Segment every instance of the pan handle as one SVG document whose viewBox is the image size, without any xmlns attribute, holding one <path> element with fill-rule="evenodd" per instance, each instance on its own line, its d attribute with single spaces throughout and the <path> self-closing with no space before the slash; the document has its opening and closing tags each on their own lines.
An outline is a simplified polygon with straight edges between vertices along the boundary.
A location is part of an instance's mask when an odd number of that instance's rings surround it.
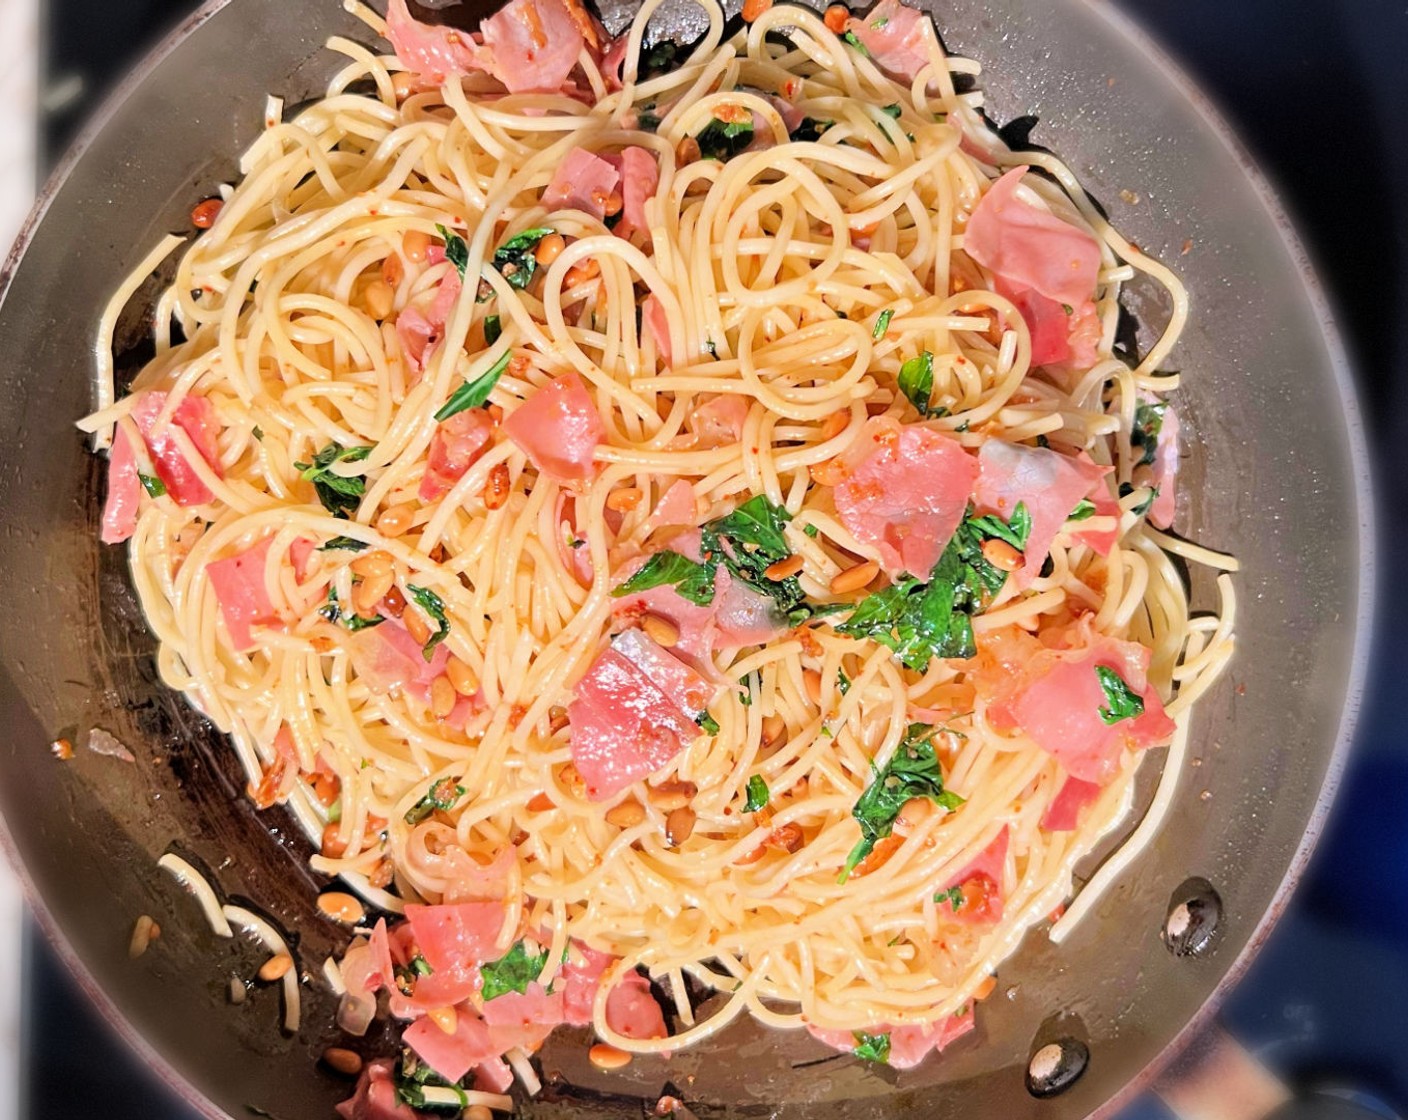
<svg viewBox="0 0 1408 1120">
<path fill-rule="evenodd" d="M 1391 1120 L 1392 1114 L 1377 1110 L 1351 1097 L 1326 1093 L 1296 1093 L 1271 1072 L 1219 1024 L 1214 1024 L 1161 1075 L 1153 1089 L 1180 1120 L 1386 1120 Z"/>
</svg>

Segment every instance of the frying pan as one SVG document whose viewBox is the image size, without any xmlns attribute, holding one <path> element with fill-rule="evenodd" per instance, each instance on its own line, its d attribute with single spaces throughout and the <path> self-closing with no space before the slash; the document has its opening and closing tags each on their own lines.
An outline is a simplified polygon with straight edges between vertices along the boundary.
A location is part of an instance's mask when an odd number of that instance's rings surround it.
<svg viewBox="0 0 1408 1120">
<path fill-rule="evenodd" d="M 1179 269 L 1192 291 L 1195 317 L 1174 358 L 1185 377 L 1179 405 L 1191 430 L 1180 490 L 1179 532 L 1240 555 L 1238 653 L 1231 670 L 1198 707 L 1177 802 L 1161 835 L 1061 948 L 1034 929 L 1002 971 L 972 1037 L 907 1074 L 831 1056 L 809 1039 L 740 1023 L 701 1048 L 601 1075 L 586 1063 L 580 1036 L 555 1037 L 540 1055 L 547 1088 L 521 1115 L 603 1117 L 639 1114 L 670 1083 L 700 1116 L 994 1117 L 1058 1120 L 1111 1113 L 1203 1027 L 1277 918 L 1318 834 L 1351 730 L 1365 667 L 1372 578 L 1372 507 L 1360 424 L 1343 358 L 1306 259 L 1266 186 L 1194 87 L 1110 8 L 1077 0 L 947 0 L 933 5 L 950 49 L 983 60 L 990 108 L 999 119 L 1039 113 L 1039 141 L 1062 154 L 1130 237 Z M 303 986 L 304 1026 L 296 1038 L 280 1034 L 277 988 L 257 990 L 239 1007 L 227 1003 L 228 977 L 251 974 L 259 956 L 249 943 L 213 937 L 190 900 L 155 865 L 172 848 L 204 867 L 227 899 L 247 899 L 286 931 L 308 974 L 346 938 L 314 908 L 308 842 L 281 809 L 257 815 L 244 799 L 233 755 L 205 721 L 157 683 L 150 638 L 128 581 L 124 552 L 97 545 L 102 468 L 71 425 L 92 406 L 93 330 L 109 292 L 164 232 L 188 232 L 189 207 L 236 174 L 236 157 L 261 129 L 266 93 L 295 105 L 319 92 L 340 62 L 321 48 L 327 35 L 371 36 L 331 0 L 215 0 L 201 9 L 143 65 L 58 171 L 6 266 L 0 314 L 0 563 L 8 593 L 0 618 L 0 833 L 26 878 L 39 918 L 94 1001 L 168 1082 L 210 1117 L 246 1117 L 252 1107 L 283 1120 L 323 1120 L 348 1087 L 314 1065 L 317 1053 L 338 1039 L 332 998 L 317 979 Z M 1091 1054 L 1084 1075 L 1062 1094 L 1039 1100 L 1025 1086 L 1028 1058 L 1040 1042 L 1076 1038 Z M 1202 953 L 1171 954 L 1162 933 L 1171 906 L 1186 898 L 1193 878 L 1214 898 L 1215 935 Z M 46 744 L 99 726 L 132 748 L 135 764 L 86 752 L 58 762 Z M 138 364 L 156 281 L 135 296 L 118 328 L 128 374 Z M 692 38 L 703 23 L 684 0 L 656 16 L 656 33 Z M 141 959 L 128 959 L 128 934 L 140 914 L 154 916 L 164 932 Z M 1135 285 L 1130 306 L 1148 324 L 1165 313 L 1156 294 Z M 601 13 L 613 31 L 630 19 L 630 0 L 611 0 Z M 1211 583 L 1192 572 L 1194 605 L 1213 605 Z M 374 1027 L 365 1051 L 390 1051 L 391 1037 Z M 1143 798 L 1160 761 L 1145 764 Z"/>
</svg>

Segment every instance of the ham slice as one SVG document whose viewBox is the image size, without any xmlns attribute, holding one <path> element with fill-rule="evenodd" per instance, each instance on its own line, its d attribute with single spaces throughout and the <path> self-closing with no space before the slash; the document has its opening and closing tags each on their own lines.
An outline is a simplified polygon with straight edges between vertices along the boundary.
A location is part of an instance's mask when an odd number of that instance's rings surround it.
<svg viewBox="0 0 1408 1120">
<path fill-rule="evenodd" d="M 605 438 L 605 428 L 595 404 L 578 374 L 571 372 L 558 377 L 536 391 L 503 422 L 504 431 L 542 473 L 560 482 L 580 482 L 590 477 L 594 470 L 593 455 L 595 448 Z"/>
<path fill-rule="evenodd" d="M 528 984 L 525 993 L 507 992 L 483 1003 L 482 1015 L 489 1028 L 491 1041 L 500 1054 L 517 1046 L 527 1051 L 534 1050 L 545 1040 L 555 1027 L 564 1022 L 564 993 L 558 989 L 549 994 L 536 981 Z"/>
<path fill-rule="evenodd" d="M 429 1067 L 446 1080 L 458 1083 L 472 1068 L 501 1056 L 494 1046 L 488 1025 L 466 1006 L 458 1009 L 454 1034 L 449 1034 L 427 1016 L 418 1019 L 404 1030 L 402 1039 Z"/>
<path fill-rule="evenodd" d="M 198 475 L 178 445 L 174 435 L 176 429 L 183 431 L 205 462 L 217 476 L 221 474 L 218 445 L 219 424 L 213 407 L 206 398 L 189 395 L 183 398 L 175 410 L 169 423 L 158 432 L 155 424 L 167 401 L 167 394 L 159 391 L 144 392 L 130 413 L 145 443 L 155 471 L 172 499 L 180 506 L 200 505 L 212 501 L 214 496 Z"/>
<path fill-rule="evenodd" d="M 672 366 L 672 353 L 667 314 L 660 300 L 653 294 L 649 294 L 641 305 L 643 326 L 655 343 L 656 351 L 663 365 L 667 367 Z"/>
<path fill-rule="evenodd" d="M 1065 780 L 1045 812 L 1040 822 L 1040 829 L 1053 832 L 1071 831 L 1077 829 L 1083 809 L 1097 798 L 1102 787 L 1094 783 L 1071 777 Z"/>
<path fill-rule="evenodd" d="M 895 1068 L 906 1069 L 916 1067 L 928 1054 L 938 1052 L 973 1029 L 975 1022 L 974 1013 L 970 1005 L 961 1015 L 948 1016 L 927 1026 L 913 1025 L 892 1026 L 885 1024 L 865 1029 L 867 1034 L 889 1034 L 890 1050 L 887 1064 Z M 854 1031 L 821 1028 L 808 1026 L 808 1031 L 813 1037 L 838 1050 L 848 1053 L 854 1052 L 858 1042 Z"/>
<path fill-rule="evenodd" d="M 1097 465 L 1087 458 L 1066 456 L 1047 448 L 1031 447 L 990 439 L 983 444 L 978 457 L 979 469 L 975 498 L 979 513 L 995 513 L 1009 521 L 1020 503 L 1032 518 L 1023 567 L 1014 575 L 1017 586 L 1023 589 L 1038 577 L 1054 539 L 1078 503 L 1110 470 Z"/>
<path fill-rule="evenodd" d="M 889 75 L 910 85 L 921 69 L 929 64 L 929 44 L 931 37 L 925 33 L 928 16 L 896 0 L 882 0 L 864 17 L 853 17 L 847 20 L 846 29 L 859 40 L 876 64 Z"/>
<path fill-rule="evenodd" d="M 736 394 L 720 394 L 700 405 L 694 412 L 691 423 L 696 439 L 696 448 L 710 449 L 737 443 L 741 437 L 750 406 L 750 399 Z"/>
<path fill-rule="evenodd" d="M 585 782 L 590 800 L 602 800 L 669 764 L 685 746 L 701 733 L 694 719 L 705 710 L 712 691 L 703 677 L 637 629 L 619 634 L 611 646 L 597 657 L 577 686 L 576 695 L 569 707 L 572 760 Z"/>
<path fill-rule="evenodd" d="M 502 901 L 475 901 L 463 903 L 432 905 L 406 904 L 406 918 L 411 928 L 416 946 L 435 972 L 452 970 L 497 959 L 501 954 L 495 946 L 505 920 L 505 907 Z"/>
<path fill-rule="evenodd" d="M 542 204 L 550 211 L 574 209 L 587 214 L 599 221 L 603 220 L 605 198 L 616 191 L 620 178 L 619 170 L 609 160 L 580 147 L 571 150 L 557 169 L 542 196 Z"/>
<path fill-rule="evenodd" d="M 873 418 L 867 422 L 842 457 L 843 480 L 834 487 L 835 506 L 842 522 L 858 540 L 876 547 L 886 571 L 895 576 L 906 572 L 922 579 L 928 576 L 965 514 L 979 465 L 956 440 L 919 424 L 902 425 L 890 418 Z"/>
<path fill-rule="evenodd" d="M 412 18 L 405 0 L 388 0 L 386 22 L 387 36 L 397 57 L 405 67 L 439 86 L 449 77 L 465 75 L 476 69 L 486 69 L 486 62 L 480 49 L 470 36 L 453 28 L 427 24 Z"/>
<path fill-rule="evenodd" d="M 408 366 L 413 375 L 418 376 L 423 368 L 427 353 L 438 338 L 438 331 L 421 311 L 412 306 L 406 306 L 397 316 L 395 325 L 396 333 Z"/>
<path fill-rule="evenodd" d="M 361 1072 L 353 1097 L 334 1106 L 343 1120 L 419 1120 L 418 1114 L 398 1099 L 393 1073 L 394 1065 L 389 1059 L 379 1059 L 368 1064 Z"/>
<path fill-rule="evenodd" d="M 141 496 L 141 486 L 134 454 L 125 432 L 119 428 L 116 432 L 110 453 L 107 478 L 107 492 L 101 524 L 100 540 L 106 544 L 120 543 L 130 538 L 135 531 Z"/>
<path fill-rule="evenodd" d="M 620 189 L 623 204 L 619 220 L 612 230 L 616 235 L 629 240 L 634 233 L 649 233 L 644 207 L 646 202 L 655 195 L 659 181 L 659 166 L 655 155 L 647 149 L 637 146 L 628 146 L 616 155 L 607 157 L 619 173 Z"/>
<path fill-rule="evenodd" d="M 1159 492 L 1148 512 L 1148 521 L 1157 528 L 1166 530 L 1171 527 L 1175 513 L 1177 474 L 1180 456 L 1179 449 L 1180 421 L 1173 407 L 1167 407 L 1164 413 L 1153 465 L 1153 485 L 1157 487 Z"/>
<path fill-rule="evenodd" d="M 1092 518 L 1113 519 L 1113 524 L 1107 529 L 1078 528 L 1071 533 L 1074 538 L 1095 550 L 1099 555 L 1108 556 L 1118 539 L 1121 512 L 1119 502 L 1110 491 L 1109 483 L 1103 478 L 1094 484 L 1086 495 L 1096 506 Z"/>
<path fill-rule="evenodd" d="M 941 892 L 957 887 L 962 889 L 962 902 L 956 909 L 946 902 L 940 904 L 940 915 L 967 924 L 991 924 L 1001 920 L 1003 912 L 1003 894 L 1005 865 L 1010 839 L 1010 829 L 1005 825 L 993 840 L 975 859 L 940 887 Z"/>
<path fill-rule="evenodd" d="M 610 954 L 598 951 L 579 941 L 573 941 L 568 960 L 561 969 L 564 999 L 564 1021 L 571 1025 L 586 1025 L 592 1023 L 595 997 L 602 975 L 617 958 Z"/>
<path fill-rule="evenodd" d="M 668 1033 L 660 1006 L 651 993 L 649 981 L 637 972 L 628 972 L 608 993 L 606 1007 L 606 1024 L 619 1034 L 637 1041 L 666 1037 Z"/>
<path fill-rule="evenodd" d="M 374 692 L 384 694 L 399 690 L 423 703 L 428 703 L 430 685 L 444 670 L 450 653 L 443 643 L 434 647 L 431 658 L 427 661 L 422 648 L 399 619 L 388 619 L 379 625 L 350 634 L 346 640 L 350 659 L 357 674 Z"/>
<path fill-rule="evenodd" d="M 511 93 L 560 91 L 576 64 L 584 42 L 580 20 L 562 0 L 513 0 L 481 24 L 483 42 L 489 53 L 489 68 Z"/>
<path fill-rule="evenodd" d="M 437 425 L 428 451 L 427 464 L 417 494 L 423 502 L 433 502 L 444 496 L 478 459 L 492 441 L 494 422 L 486 410 L 476 408 L 459 412 Z"/>
<path fill-rule="evenodd" d="M 281 623 L 281 618 L 268 593 L 265 580 L 267 556 L 273 537 L 266 537 L 251 547 L 231 557 L 211 562 L 206 568 L 206 574 L 215 593 L 232 647 L 241 652 L 251 649 L 257 644 L 250 630 L 255 626 L 274 626 Z"/>
</svg>

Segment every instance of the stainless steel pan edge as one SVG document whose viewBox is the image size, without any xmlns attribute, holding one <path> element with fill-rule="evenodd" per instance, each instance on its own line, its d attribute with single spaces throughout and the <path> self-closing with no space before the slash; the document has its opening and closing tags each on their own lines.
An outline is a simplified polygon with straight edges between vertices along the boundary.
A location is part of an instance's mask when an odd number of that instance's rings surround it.
<svg viewBox="0 0 1408 1120">
<path fill-rule="evenodd" d="M 1115 1086 L 1105 1056 L 1098 1050 L 1082 1091 L 1062 1106 L 1038 1106 L 1028 1100 L 1022 1114 L 1065 1115 L 1094 1111 L 1103 1117 L 1118 1107 L 1196 1032 L 1251 958 L 1284 905 L 1317 836 L 1349 740 L 1363 682 L 1369 639 L 1373 554 L 1372 505 L 1362 431 L 1345 363 L 1324 301 L 1300 247 L 1271 194 L 1229 132 L 1199 94 L 1145 38 L 1106 5 L 1080 5 L 1117 28 L 1126 40 L 1135 42 L 1146 60 L 1197 107 L 1205 127 L 1228 149 L 1255 190 L 1283 242 L 1304 290 L 1303 297 L 1313 309 L 1327 350 L 1337 405 L 1343 415 L 1345 437 L 1358 497 L 1353 520 L 1358 536 L 1359 580 L 1353 596 L 1352 611 L 1357 627 L 1345 680 L 1345 699 L 1332 749 L 1325 760 L 1320 793 L 1309 815 L 1308 826 L 1265 913 L 1254 925 L 1233 961 L 1208 962 L 1224 975 L 1201 1010 L 1163 1048 L 1143 1072 L 1116 1078 L 1124 1087 Z M 199 1092 L 129 1024 L 103 985 L 112 988 L 111 961 L 99 962 L 75 950 L 30 883 L 43 922 L 95 1001 L 161 1075 L 209 1117 L 228 1115 Z M 46 211 L 81 158 L 101 138 L 103 126 L 183 40 L 227 6 L 228 0 L 207 4 L 166 41 L 110 103 L 48 185 L 7 265 L 3 278 L 7 284 L 20 267 L 24 253 Z M 888 1110 L 901 1115 L 923 1109 L 923 1087 L 901 1082 Z M 962 30 L 941 11 L 939 18 L 955 49 L 966 49 Z M 983 59 L 994 76 L 1010 64 L 975 47 L 970 52 Z M 1027 106 L 998 99 L 997 112 L 1010 117 Z M 327 27 L 332 21 L 320 4 L 304 6 Z M 54 728 L 25 728 L 32 745 Z M 878 1105 L 874 1090 L 885 1091 L 884 1083 L 859 1093 Z M 13 857 L 18 847 L 6 831 L 3 841 Z M 752 1114 L 764 1103 L 760 1100 L 743 1111 Z M 233 1107 L 235 1098 L 224 1092 L 220 1096 Z M 71 329 L 89 330 L 90 323 L 71 325 Z M 591 1102 L 582 1101 L 582 1110 L 595 1112 Z M 234 152 L 221 144 L 220 151 L 226 158 Z M 1066 149 L 1058 140 L 1047 140 L 1060 150 Z M 972 9 L 978 5 L 960 3 L 954 7 Z M 124 930 L 130 916 L 117 922 Z M 292 1119 L 303 1113 L 279 1113 Z M 1023 8 L 1020 1 L 1003 7 Z M 328 1096 L 328 1086 L 323 1086 L 319 1095 Z"/>
</svg>

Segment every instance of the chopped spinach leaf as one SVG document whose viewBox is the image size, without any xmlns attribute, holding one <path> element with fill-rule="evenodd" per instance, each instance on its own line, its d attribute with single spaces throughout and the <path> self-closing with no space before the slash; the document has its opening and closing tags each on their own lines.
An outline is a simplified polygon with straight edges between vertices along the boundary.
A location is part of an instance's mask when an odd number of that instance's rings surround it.
<svg viewBox="0 0 1408 1120">
<path fill-rule="evenodd" d="M 138 472 L 139 480 L 145 492 L 152 498 L 159 498 L 167 493 L 167 488 L 164 482 L 157 476 Z"/>
<path fill-rule="evenodd" d="M 1003 540 L 1019 551 L 1025 551 L 1031 528 L 1031 517 L 1024 502 L 1018 502 L 1010 522 L 1005 522 L 996 514 L 970 519 L 969 524 L 987 537 Z"/>
<path fill-rule="evenodd" d="M 393 1076 L 397 1099 L 413 1109 L 433 1112 L 444 1115 L 451 1110 L 457 1117 L 468 1105 L 468 1098 L 461 1084 L 451 1082 L 436 1072 L 410 1049 L 406 1049 L 396 1067 Z"/>
<path fill-rule="evenodd" d="M 857 1044 L 852 1052 L 855 1056 L 864 1060 L 883 1064 L 887 1064 L 891 1048 L 891 1039 L 889 1033 L 873 1034 L 857 1031 L 853 1033 Z"/>
<path fill-rule="evenodd" d="M 264 433 L 262 429 L 259 425 L 255 425 L 253 428 L 251 433 L 256 440 L 262 442 L 264 438 Z"/>
<path fill-rule="evenodd" d="M 403 815 L 407 824 L 416 825 L 429 817 L 437 810 L 447 810 L 453 807 L 466 792 L 466 788 L 445 778 L 432 784 L 426 794 Z"/>
<path fill-rule="evenodd" d="M 538 266 L 535 253 L 540 240 L 554 232 L 550 227 L 536 227 L 522 232 L 512 237 L 497 249 L 493 255 L 491 263 L 504 277 L 512 287 L 521 290 L 526 289 L 532 281 Z"/>
<path fill-rule="evenodd" d="M 888 17 L 882 17 L 871 22 L 871 26 L 873 29 L 880 30 L 887 26 L 889 21 Z"/>
<path fill-rule="evenodd" d="M 485 315 L 483 326 L 486 345 L 491 346 L 501 337 L 502 331 L 501 316 L 497 314 Z"/>
<path fill-rule="evenodd" d="M 837 689 L 842 696 L 846 695 L 850 690 L 852 683 L 850 679 L 843 670 L 838 668 L 837 673 Z"/>
<path fill-rule="evenodd" d="M 1098 678 L 1108 706 L 1103 706 L 1098 709 L 1099 716 L 1105 724 L 1112 725 L 1127 719 L 1135 719 L 1142 715 L 1145 709 L 1143 699 L 1132 690 L 1118 672 L 1104 665 L 1097 665 L 1094 670 Z"/>
<path fill-rule="evenodd" d="M 1158 496 L 1159 487 L 1147 487 L 1147 496 L 1131 508 L 1131 512 L 1137 517 L 1146 514 Z M 1127 482 L 1120 484 L 1119 495 L 1121 499 L 1127 497 L 1136 491 L 1136 487 Z"/>
<path fill-rule="evenodd" d="M 375 615 L 368 617 L 353 613 L 342 617 L 342 624 L 351 632 L 358 632 L 379 625 L 386 620 L 382 615 Z"/>
<path fill-rule="evenodd" d="M 744 151 L 752 142 L 754 137 L 754 126 L 750 115 L 745 121 L 724 121 L 715 116 L 695 137 L 703 157 L 725 162 Z"/>
<path fill-rule="evenodd" d="M 902 106 L 898 103 L 893 103 L 883 107 L 881 111 L 892 119 L 898 120 L 902 113 Z"/>
<path fill-rule="evenodd" d="M 894 314 L 893 309 L 887 308 L 879 313 L 872 332 L 873 339 L 877 341 L 884 337 L 888 329 Z M 930 390 L 932 393 L 932 369 L 930 375 Z"/>
<path fill-rule="evenodd" d="M 749 813 L 756 812 L 767 806 L 770 801 L 770 792 L 766 782 L 761 776 L 755 774 L 750 777 L 746 785 L 746 798 L 744 811 Z"/>
<path fill-rule="evenodd" d="M 961 885 L 956 885 L 933 896 L 934 903 L 938 905 L 948 904 L 954 913 L 958 912 L 964 901 L 964 895 Z"/>
<path fill-rule="evenodd" d="M 365 549 L 369 546 L 363 542 L 347 536 L 337 536 L 329 539 L 324 545 L 318 547 L 319 551 L 343 550 L 352 551 L 360 551 Z"/>
<path fill-rule="evenodd" d="M 465 277 L 468 264 L 468 247 L 466 241 L 449 230 L 443 225 L 437 223 L 436 229 L 445 242 L 445 257 L 456 269 L 461 279 Z"/>
<path fill-rule="evenodd" d="M 653 133 L 657 132 L 662 120 L 660 116 L 651 111 L 652 106 L 637 111 L 637 126 L 639 130 Z"/>
<path fill-rule="evenodd" d="M 443 600 L 434 591 L 409 583 L 405 586 L 414 602 L 424 610 L 436 623 L 438 628 L 423 645 L 423 658 L 428 662 L 432 659 L 434 648 L 448 636 L 450 625 Z"/>
<path fill-rule="evenodd" d="M 681 59 L 681 46 L 671 40 L 663 40 L 647 48 L 643 47 L 637 65 L 637 81 L 642 82 L 650 78 L 671 72 L 676 69 Z"/>
<path fill-rule="evenodd" d="M 1167 409 L 1167 402 L 1159 400 L 1138 405 L 1135 412 L 1134 423 L 1130 439 L 1131 445 L 1142 449 L 1142 455 L 1137 463 L 1145 465 L 1154 463 L 1157 451 L 1157 445 Z"/>
<path fill-rule="evenodd" d="M 933 354 L 927 350 L 920 353 L 917 357 L 907 360 L 901 367 L 898 378 L 898 384 L 900 389 L 916 408 L 922 417 L 932 416 L 931 398 L 933 390 Z"/>
<path fill-rule="evenodd" d="M 1096 511 L 1096 507 L 1093 501 L 1087 498 L 1083 498 L 1076 506 L 1069 515 L 1068 520 L 1073 521 L 1082 521 L 1088 519 L 1094 515 Z"/>
<path fill-rule="evenodd" d="M 780 580 L 771 580 L 764 574 L 771 565 L 792 555 L 783 531 L 791 518 L 784 507 L 773 505 L 765 495 L 757 495 L 727 515 L 704 524 L 701 533 L 701 551 L 706 560 L 723 564 L 731 575 L 772 598 L 779 610 L 795 624 L 811 616 L 814 610 L 805 603 L 805 594 L 796 575 Z"/>
<path fill-rule="evenodd" d="M 483 983 L 482 998 L 487 1001 L 510 992 L 525 994 L 529 984 L 537 980 L 548 960 L 549 952 L 545 948 L 533 953 L 528 952 L 524 941 L 520 940 L 514 944 L 507 954 L 499 960 L 481 965 L 481 974 Z"/>
<path fill-rule="evenodd" d="M 365 491 L 365 478 L 359 475 L 343 476 L 330 470 L 335 464 L 358 462 L 367 459 L 372 449 L 369 445 L 345 448 L 334 442 L 328 444 L 317 453 L 311 463 L 294 462 L 302 480 L 311 482 L 322 505 L 335 516 L 345 519 L 358 506 Z"/>
<path fill-rule="evenodd" d="M 490 369 L 472 381 L 465 381 L 434 415 L 437 422 L 442 422 L 462 411 L 485 404 L 494 388 L 510 363 L 511 353 L 506 351 Z"/>
<path fill-rule="evenodd" d="M 693 561 L 669 549 L 653 553 L 640 569 L 611 592 L 613 597 L 621 597 L 668 585 L 673 586 L 681 597 L 697 605 L 706 606 L 712 602 L 715 592 L 714 581 L 715 567 Z"/>
<path fill-rule="evenodd" d="M 803 528 L 804 534 L 810 538 L 815 539 L 819 536 L 819 529 L 817 525 L 810 523 Z"/>
<path fill-rule="evenodd" d="M 696 723 L 709 735 L 713 736 L 718 734 L 720 730 L 720 726 L 716 720 L 706 711 L 697 716 Z"/>
<path fill-rule="evenodd" d="M 796 142 L 814 142 L 820 140 L 821 135 L 830 128 L 834 126 L 835 122 L 830 120 L 820 120 L 807 116 L 789 133 L 789 139 Z"/>
<path fill-rule="evenodd" d="M 851 31 L 847 29 L 841 37 L 843 41 L 858 51 L 865 57 L 870 57 L 870 52 L 856 35 Z"/>
<path fill-rule="evenodd" d="M 891 835 L 894 823 L 905 803 L 916 797 L 926 797 L 951 812 L 964 804 L 964 799 L 944 788 L 942 772 L 932 740 L 935 729 L 930 725 L 916 723 L 910 725 L 894 755 L 883 771 L 879 771 L 857 802 L 852 813 L 861 827 L 861 839 L 850 852 L 838 881 L 844 883 L 853 869 L 870 854 L 878 841 Z"/>
</svg>

